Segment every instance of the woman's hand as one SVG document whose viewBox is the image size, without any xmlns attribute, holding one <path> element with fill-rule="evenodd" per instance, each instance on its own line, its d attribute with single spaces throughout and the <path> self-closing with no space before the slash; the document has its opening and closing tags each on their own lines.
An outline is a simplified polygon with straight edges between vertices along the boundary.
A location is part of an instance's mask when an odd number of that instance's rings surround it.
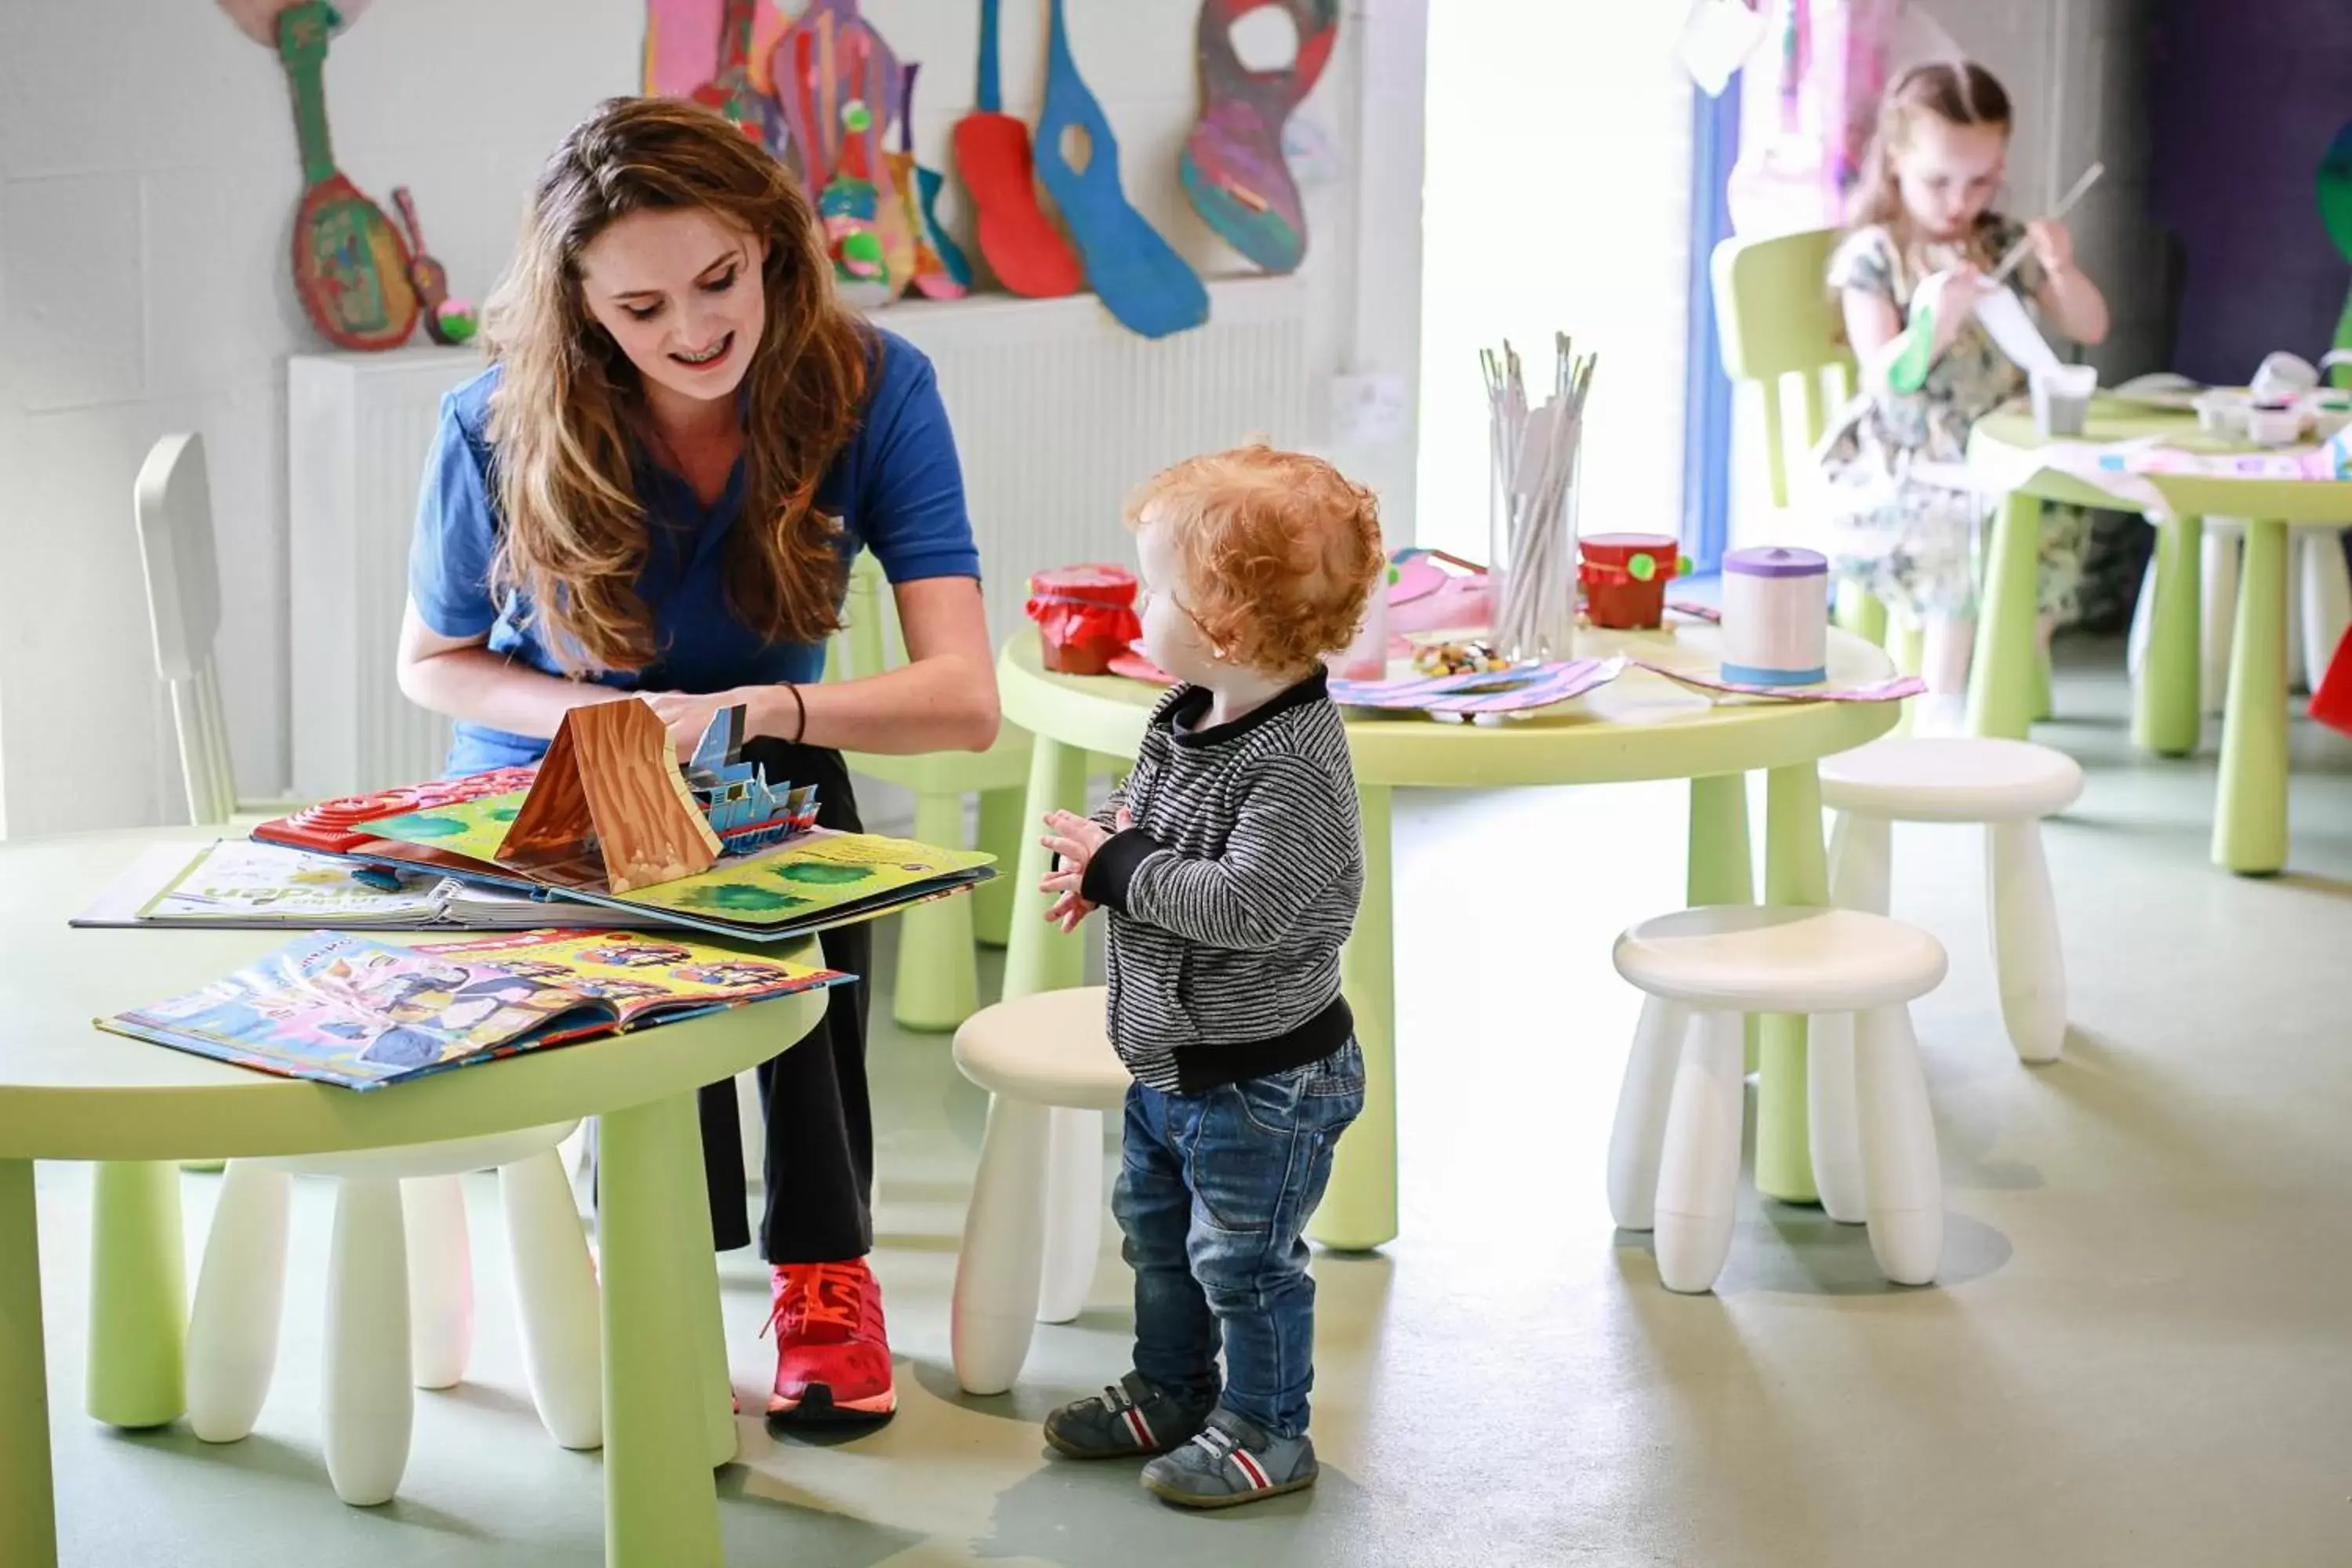
<svg viewBox="0 0 2352 1568">
<path fill-rule="evenodd" d="M 1056 924 L 1065 934 L 1073 931 L 1095 907 L 1079 893 L 1090 858 L 1113 836 L 1092 820 L 1066 811 L 1055 811 L 1045 819 L 1048 833 L 1040 841 L 1058 857 L 1058 864 L 1041 879 L 1040 889 L 1058 895 L 1045 915 L 1048 921 Z M 1117 831 L 1124 831 L 1135 826 L 1132 816 L 1123 806 L 1117 815 Z"/>
<path fill-rule="evenodd" d="M 723 692 L 705 695 L 677 693 L 640 693 L 642 700 L 651 706 L 667 727 L 676 755 L 681 763 L 690 758 L 714 717 L 719 711 L 744 700 L 739 692 Z"/>
<path fill-rule="evenodd" d="M 2071 272 L 2074 266 L 2074 254 L 2070 232 L 2063 221 L 2053 218 L 2035 219 L 2026 225 L 2026 235 L 2034 258 L 2046 276 L 2056 278 Z"/>
</svg>

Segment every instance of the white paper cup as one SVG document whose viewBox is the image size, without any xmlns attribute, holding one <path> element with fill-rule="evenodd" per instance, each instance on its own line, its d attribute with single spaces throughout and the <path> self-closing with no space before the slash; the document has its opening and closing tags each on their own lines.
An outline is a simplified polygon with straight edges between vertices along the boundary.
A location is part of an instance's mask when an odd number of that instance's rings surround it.
<svg viewBox="0 0 2352 1568">
<path fill-rule="evenodd" d="M 2044 437 L 2080 436 L 2085 427 L 2090 399 L 2097 385 L 2097 369 L 2089 365 L 2061 365 L 2034 372 L 2031 379 L 2032 400 L 2037 428 Z"/>
</svg>

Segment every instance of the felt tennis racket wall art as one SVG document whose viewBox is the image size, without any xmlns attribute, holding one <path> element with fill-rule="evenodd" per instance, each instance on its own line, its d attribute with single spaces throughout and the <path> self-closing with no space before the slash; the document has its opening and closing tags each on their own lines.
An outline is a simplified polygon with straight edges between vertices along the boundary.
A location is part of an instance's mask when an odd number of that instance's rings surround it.
<svg viewBox="0 0 2352 1568">
<path fill-rule="evenodd" d="M 1113 315 L 1132 331 L 1156 339 L 1202 324 L 1208 318 L 1210 303 L 1205 287 L 1187 262 L 1127 199 L 1120 181 L 1118 143 L 1098 101 L 1079 76 L 1069 43 L 1064 0 L 1051 0 L 1047 72 L 1035 153 L 1038 173 L 1057 205 L 1082 255 L 1087 280 Z"/>
<path fill-rule="evenodd" d="M 292 230 L 291 262 L 296 292 L 314 326 L 331 342 L 349 350 L 379 350 L 395 347 L 407 339 L 416 323 L 419 302 L 409 275 L 411 256 L 396 227 L 380 207 L 357 189 L 334 164 L 324 99 L 323 67 L 336 15 L 324 0 L 307 0 L 280 11 L 276 21 L 278 49 L 289 80 L 306 186 Z"/>
<path fill-rule="evenodd" d="M 936 205 L 945 180 L 938 171 L 918 164 L 912 141 L 912 102 L 919 65 L 911 63 L 903 66 L 898 150 L 887 156 L 898 198 L 916 224 L 917 251 L 913 286 L 929 299 L 946 300 L 962 297 L 972 287 L 970 263 L 939 218 Z"/>
<path fill-rule="evenodd" d="M 1009 291 L 1032 298 L 1060 297 L 1076 292 L 1084 281 L 1076 253 L 1038 204 L 1028 126 L 1002 110 L 999 57 L 999 0 L 982 0 L 974 110 L 958 121 L 951 135 L 955 162 L 975 207 L 977 238 L 982 257 Z"/>
<path fill-rule="evenodd" d="M 1270 4 L 1268 0 L 1202 0 L 1197 36 L 1203 108 L 1180 154 L 1179 175 L 1192 204 L 1209 226 L 1251 262 L 1273 273 L 1294 271 L 1305 256 L 1307 236 L 1301 197 L 1282 150 L 1283 126 L 1327 68 L 1336 41 L 1339 0 L 1269 0 L 1289 16 L 1297 32 L 1297 49 L 1289 64 L 1276 70 L 1251 71 L 1241 58 L 1233 37 L 1236 22 Z"/>
</svg>

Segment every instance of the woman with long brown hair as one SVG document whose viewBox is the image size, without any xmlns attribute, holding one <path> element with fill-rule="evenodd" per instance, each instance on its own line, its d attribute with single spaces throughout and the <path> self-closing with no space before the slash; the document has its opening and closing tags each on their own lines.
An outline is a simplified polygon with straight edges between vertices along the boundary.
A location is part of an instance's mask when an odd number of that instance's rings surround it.
<svg viewBox="0 0 2352 1568">
<path fill-rule="evenodd" d="M 567 709 L 634 692 L 655 707 L 687 748 L 722 705 L 747 707 L 750 755 L 778 777 L 819 786 L 822 825 L 855 830 L 860 822 L 840 748 L 890 753 L 988 747 L 999 724 L 994 680 L 957 455 L 929 363 L 906 342 L 865 323 L 838 301 L 816 220 L 795 182 L 762 148 L 713 112 L 676 100 L 610 100 L 569 134 L 546 163 L 531 196 L 517 256 L 486 311 L 491 369 L 447 396 L 421 499 L 398 670 L 404 693 L 457 721 L 452 773 L 536 761 Z M 881 1419 L 896 1407 L 878 1290 L 863 1258 L 871 1247 L 872 1132 L 864 1061 L 866 986 L 836 987 L 818 1030 L 759 1070 L 766 1119 L 766 1197 L 759 1240 L 772 1268 L 778 1360 L 771 1419 Z M 879 677 L 821 685 L 824 639 L 836 626 L 852 553 L 873 552 L 892 584 L 908 661 Z M 704 1090 L 702 1121 L 715 1234 L 722 1249 L 750 1240 L 731 1085 Z M 869 976 L 872 938 L 860 925 L 823 934 L 828 965 Z"/>
</svg>

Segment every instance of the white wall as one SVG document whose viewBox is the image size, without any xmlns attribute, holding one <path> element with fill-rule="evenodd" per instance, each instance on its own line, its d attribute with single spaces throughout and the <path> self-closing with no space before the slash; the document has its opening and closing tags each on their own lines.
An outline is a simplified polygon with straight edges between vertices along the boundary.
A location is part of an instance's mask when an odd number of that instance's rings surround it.
<svg viewBox="0 0 2352 1568">
<path fill-rule="evenodd" d="M 286 663 L 284 355 L 319 347 L 292 297 L 285 257 L 300 181 L 283 77 L 277 61 L 203 0 L 0 0 L 0 582 L 9 616 L 0 638 L 0 798 L 17 834 L 172 818 L 179 813 L 175 753 L 152 672 L 128 493 L 141 457 L 160 434 L 201 429 L 210 458 L 226 622 L 218 647 L 241 784 L 251 795 L 281 788 L 289 753 Z M 325 73 L 338 163 L 379 203 L 405 183 L 457 293 L 479 300 L 509 253 L 528 181 L 554 141 L 599 97 L 635 89 L 642 32 L 642 0 L 378 0 L 334 46 Z M 1351 0 L 1334 65 L 1309 103 L 1349 151 L 1349 171 L 1379 191 L 1360 210 L 1352 184 L 1308 194 L 1318 368 L 1416 373 L 1420 63 L 1425 0 Z M 1192 58 L 1195 0 L 1072 0 L 1073 51 L 1119 132 L 1129 195 L 1200 267 L 1228 271 L 1238 262 L 1192 213 L 1175 184 L 1174 155 L 1197 108 Z M 927 62 L 917 93 L 917 149 L 927 163 L 944 164 L 948 127 L 969 106 L 978 6 L 929 0 L 870 0 L 866 10 L 904 58 Z M 1331 441 L 1333 456 L 1383 489 L 1394 537 L 1412 537 L 1413 436 L 1366 448 Z M 1008 5 L 1003 41 L 1006 107 L 1033 115 L 1042 79 L 1044 6 Z M 424 110 L 426 86 L 454 109 Z M 1374 90 L 1359 94 L 1369 50 Z"/>
<path fill-rule="evenodd" d="M 1531 397 L 1541 398 L 1551 375 L 1555 331 L 1599 355 L 1582 447 L 1581 531 L 1679 533 L 1689 229 L 1690 81 L 1674 52 L 1685 7 L 1612 0 L 1452 0 L 1431 16 L 1424 259 L 1421 542 L 1488 560 L 1489 418 L 1477 353 L 1508 340 L 1520 354 Z"/>
</svg>

